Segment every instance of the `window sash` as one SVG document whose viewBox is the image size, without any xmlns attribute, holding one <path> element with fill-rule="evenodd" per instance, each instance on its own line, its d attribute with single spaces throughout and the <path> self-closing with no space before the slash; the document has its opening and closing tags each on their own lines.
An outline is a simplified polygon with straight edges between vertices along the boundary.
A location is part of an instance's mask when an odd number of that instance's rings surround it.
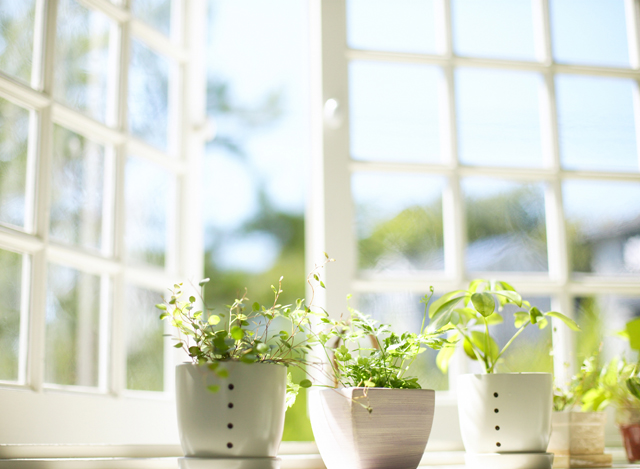
<svg viewBox="0 0 640 469">
<path fill-rule="evenodd" d="M 561 310 L 570 317 L 574 316 L 574 298 L 580 295 L 602 293 L 639 296 L 640 278 L 573 275 L 570 268 L 562 195 L 562 182 L 570 180 L 602 180 L 640 183 L 640 173 L 581 171 L 566 170 L 561 168 L 554 77 L 559 74 L 628 78 L 634 81 L 636 124 L 640 115 L 640 54 L 638 46 L 640 1 L 627 0 L 625 4 L 632 69 L 556 64 L 552 55 L 549 9 L 549 0 L 532 0 L 537 62 L 475 58 L 456 55 L 453 50 L 451 0 L 436 0 L 439 54 L 400 53 L 350 49 L 347 45 L 346 0 L 310 0 L 311 27 L 312 107 L 313 180 L 307 218 L 308 223 L 307 254 L 309 266 L 319 262 L 324 250 L 339 261 L 340 266 L 326 271 L 325 308 L 332 314 L 338 315 L 345 310 L 345 297 L 351 293 L 407 292 L 425 293 L 430 284 L 438 291 L 448 291 L 465 287 L 470 279 L 466 272 L 464 254 L 467 246 L 463 199 L 460 184 L 461 178 L 469 176 L 486 176 L 510 180 L 546 183 L 545 206 L 547 233 L 549 272 L 543 275 L 525 275 L 509 272 L 474 273 L 474 277 L 507 278 L 516 283 L 523 295 L 544 294 L 552 297 L 552 308 Z M 447 108 L 442 119 L 445 129 L 445 159 L 439 164 L 353 161 L 350 155 L 348 68 L 350 62 L 356 60 L 435 65 L 441 68 Z M 433 274 L 425 273 L 408 276 L 396 275 L 393 279 L 359 276 L 357 272 L 357 246 L 353 230 L 354 210 L 350 186 L 352 173 L 373 171 L 383 173 L 415 173 L 444 175 L 449 182 L 443 197 L 445 272 Z M 543 150 L 551 159 L 544 168 L 528 169 L 501 167 L 477 167 L 461 164 L 458 160 L 455 98 L 454 93 L 454 71 L 460 67 L 466 67 L 537 72 L 543 77 L 546 99 L 543 114 L 543 132 L 548 135 Z M 578 367 L 575 358 L 572 333 L 563 327 L 557 327 L 553 333 L 555 374 L 558 383 L 564 383 Z M 443 412 L 452 419 L 434 422 L 434 435 L 442 434 L 455 416 L 456 375 L 467 370 L 467 361 L 452 363 L 449 375 L 449 391 L 438 392 L 438 414 Z M 452 434 L 446 438 L 460 438 Z"/>
<path fill-rule="evenodd" d="M 0 72 L 0 97 L 33 111 L 29 151 L 30 182 L 27 187 L 28 210 L 24 229 L 0 226 L 0 247 L 30 255 L 30 268 L 22 287 L 28 301 L 28 321 L 24 311 L 21 327 L 26 349 L 25 378 L 18 383 L 0 383 L 0 408 L 5 424 L 0 431 L 0 441 L 9 444 L 176 444 L 178 440 L 173 393 L 173 363 L 184 360 L 180 352 L 170 347 L 165 352 L 165 392 L 156 393 L 126 390 L 126 359 L 124 347 L 124 288 L 127 284 L 159 291 L 181 279 L 197 277 L 203 273 L 203 238 L 199 199 L 201 167 L 205 140 L 205 72 L 203 63 L 206 20 L 206 0 L 173 0 L 172 38 L 166 37 L 132 16 L 128 7 L 116 5 L 108 0 L 76 0 L 83 6 L 103 13 L 118 24 L 115 55 L 111 50 L 117 93 L 114 126 L 105 125 L 55 101 L 52 97 L 58 0 L 37 0 L 34 44 L 34 61 L 31 87 Z M 44 344 L 47 266 L 51 261 L 101 276 L 103 288 L 112 291 L 108 297 L 103 295 L 101 308 L 110 310 L 110 321 L 101 323 L 101 342 L 107 343 L 107 386 L 104 390 L 44 385 Z M 103 211 L 103 223 L 109 227 L 111 246 L 101 252 L 90 252 L 77 247 L 59 244 L 49 239 L 49 206 L 52 148 L 52 130 L 56 123 L 104 146 L 112 157 L 106 159 L 104 197 L 111 198 L 109 210 Z M 167 254 L 163 268 L 127 263 L 124 251 L 124 184 L 126 159 L 132 153 L 165 169 L 176 181 L 171 200 L 171 217 L 167 221 Z M 172 60 L 174 64 L 169 77 L 169 126 L 176 130 L 176 137 L 165 153 L 129 134 L 127 130 L 127 98 L 130 42 L 132 37 Z"/>
</svg>

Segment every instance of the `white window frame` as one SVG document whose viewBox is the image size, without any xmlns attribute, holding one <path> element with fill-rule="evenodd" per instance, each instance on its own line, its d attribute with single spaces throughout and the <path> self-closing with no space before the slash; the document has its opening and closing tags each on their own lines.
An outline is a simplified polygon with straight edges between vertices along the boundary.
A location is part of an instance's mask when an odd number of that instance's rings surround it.
<svg viewBox="0 0 640 469">
<path fill-rule="evenodd" d="M 473 277 L 509 279 L 523 295 L 551 294 L 553 308 L 574 317 L 574 297 L 601 293 L 640 297 L 640 278 L 584 276 L 571 275 L 566 236 L 561 186 L 563 180 L 586 180 L 640 182 L 640 173 L 573 171 L 563 169 L 560 162 L 554 78 L 558 74 L 616 77 L 634 79 L 634 101 L 636 125 L 640 122 L 640 48 L 640 0 L 625 0 L 631 68 L 623 68 L 568 65 L 554 62 L 552 55 L 549 0 L 531 0 L 533 6 L 537 61 L 533 62 L 465 57 L 454 54 L 451 24 L 451 0 L 436 0 L 439 54 L 433 55 L 348 49 L 346 30 L 346 0 L 310 0 L 312 85 L 312 186 L 307 218 L 307 261 L 310 268 L 325 251 L 339 261 L 327 269 L 325 307 L 332 314 L 342 314 L 346 309 L 345 299 L 348 294 L 413 291 L 426 294 L 429 285 L 442 292 L 466 287 L 470 279 L 465 268 L 466 229 L 460 179 L 467 176 L 483 176 L 520 181 L 546 183 L 548 188 L 545 195 L 549 275 L 520 275 L 516 273 L 476 272 Z M 443 70 L 442 86 L 447 102 L 444 126 L 446 161 L 434 164 L 353 161 L 350 157 L 348 64 L 353 60 L 436 65 Z M 390 279 L 358 278 L 356 264 L 357 246 L 353 228 L 354 212 L 350 183 L 353 172 L 373 172 L 385 173 L 414 173 L 444 176 L 448 181 L 448 187 L 443 195 L 445 273 L 438 277 L 425 275 Z M 468 67 L 538 72 L 543 77 L 547 99 L 542 118 L 544 152 L 549 161 L 544 168 L 476 167 L 459 164 L 457 156 L 456 113 L 454 87 L 454 69 Z M 429 445 L 429 449 L 461 449 L 456 407 L 456 375 L 467 370 L 467 361 L 462 359 L 452 364 L 449 374 L 449 391 L 437 392 L 434 427 Z M 558 383 L 564 383 L 576 368 L 572 333 L 565 327 L 554 327 L 554 368 Z M 610 419 L 607 444 L 620 444 L 618 433 Z M 640 128 L 636 137 L 640 143 Z M 565 363 L 573 365 L 568 370 Z"/>
<path fill-rule="evenodd" d="M 55 101 L 53 97 L 54 57 L 58 0 L 37 0 L 31 87 L 0 72 L 0 97 L 31 111 L 28 163 L 27 206 L 24 231 L 0 225 L 0 248 L 26 254 L 31 268 L 23 269 L 23 296 L 21 318 L 21 360 L 26 361 L 19 384 L 0 382 L 0 444 L 40 444 L 177 445 L 178 436 L 173 397 L 173 361 L 181 359 L 178 352 L 169 346 L 165 354 L 165 392 L 159 393 L 126 390 L 126 359 L 124 347 L 124 285 L 128 284 L 159 291 L 179 279 L 196 279 L 203 274 L 203 241 L 201 207 L 201 172 L 206 136 L 206 79 L 204 63 L 207 0 L 173 0 L 171 39 L 134 17 L 126 4 L 115 4 L 108 0 L 77 0 L 84 7 L 101 12 L 119 25 L 117 37 L 111 36 L 111 69 L 116 76 L 115 109 L 112 117 L 113 127 L 100 123 Z M 107 345 L 105 389 L 97 391 L 68 386 L 55 388 L 44 384 L 44 349 L 47 264 L 49 260 L 101 276 L 103 292 L 112 292 L 102 297 L 102 316 L 108 318 L 108 327 L 101 328 L 101 342 Z M 105 146 L 108 150 L 105 162 L 105 199 L 112 197 L 112 219 L 102 221 L 111 228 L 112 251 L 96 254 L 50 241 L 48 211 L 50 190 L 53 123 L 59 124 Z M 124 252 L 124 233 L 125 215 L 124 184 L 126 157 L 131 154 L 166 168 L 176 181 L 167 235 L 167 255 L 164 268 L 127 264 Z M 127 130 L 127 82 L 131 38 L 137 39 L 153 50 L 171 59 L 175 65 L 170 71 L 169 107 L 175 109 L 168 119 L 177 137 L 165 153 L 135 138 Z M 129 449 L 123 452 L 132 456 L 137 451 Z M 142 449 L 146 456 L 155 451 Z M 0 458 L 12 456 L 0 452 Z"/>
</svg>

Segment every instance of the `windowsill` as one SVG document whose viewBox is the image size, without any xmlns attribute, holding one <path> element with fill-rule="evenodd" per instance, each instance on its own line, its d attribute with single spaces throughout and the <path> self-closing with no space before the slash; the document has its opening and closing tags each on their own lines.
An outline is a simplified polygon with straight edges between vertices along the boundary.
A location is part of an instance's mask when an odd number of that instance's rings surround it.
<svg viewBox="0 0 640 469">
<path fill-rule="evenodd" d="M 0 469 L 176 469 L 178 465 L 177 460 L 180 455 L 180 447 L 175 445 L 134 447 L 135 446 L 111 446 L 95 445 L 79 446 L 61 445 L 57 446 L 43 445 L 0 445 Z M 286 443 L 283 449 L 285 454 L 280 454 L 281 461 L 281 469 L 326 469 L 318 453 L 303 453 L 303 449 L 313 449 L 314 443 Z M 449 469 L 464 468 L 464 451 L 427 451 L 421 460 L 420 467 L 443 468 Z M 620 448 L 607 448 L 607 452 L 613 454 L 614 468 L 638 467 L 627 463 L 624 450 Z"/>
</svg>

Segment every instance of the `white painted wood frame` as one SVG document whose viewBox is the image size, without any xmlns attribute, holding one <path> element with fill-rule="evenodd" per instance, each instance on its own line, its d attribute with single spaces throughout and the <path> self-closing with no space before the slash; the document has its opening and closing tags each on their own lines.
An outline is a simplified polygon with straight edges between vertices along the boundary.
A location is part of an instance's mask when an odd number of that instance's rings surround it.
<svg viewBox="0 0 640 469">
<path fill-rule="evenodd" d="M 640 183 L 640 173 L 574 171 L 563 169 L 560 164 L 554 78 L 558 74 L 615 77 L 635 80 L 636 127 L 640 121 L 640 101 L 637 97 L 640 77 L 639 26 L 640 1 L 625 0 L 631 68 L 621 68 L 569 65 L 554 62 L 552 53 L 549 0 L 531 0 L 534 20 L 537 60 L 532 62 L 465 57 L 454 54 L 452 36 L 451 0 L 435 0 L 438 55 L 349 49 L 347 44 L 346 27 L 346 0 L 309 0 L 312 38 L 312 130 L 313 142 L 312 185 L 307 220 L 307 256 L 309 267 L 320 260 L 324 250 L 338 261 L 328 267 L 326 275 L 326 307 L 330 314 L 339 315 L 346 311 L 346 294 L 396 292 L 426 293 L 430 284 L 440 293 L 465 287 L 470 279 L 465 269 L 466 230 L 460 179 L 469 176 L 495 177 L 508 180 L 546 183 L 545 203 L 549 273 L 520 275 L 516 273 L 476 272 L 473 277 L 510 279 L 524 295 L 543 294 L 552 297 L 552 306 L 571 317 L 575 315 L 574 298 L 582 295 L 615 294 L 640 297 L 640 277 L 600 277 L 593 275 L 571 275 L 561 188 L 565 180 L 590 180 Z M 447 109 L 443 121 L 446 134 L 443 139 L 447 153 L 440 164 L 353 161 L 350 157 L 348 63 L 355 60 L 436 65 L 441 68 Z M 449 181 L 443 197 L 445 269 L 443 274 L 420 274 L 390 278 L 364 278 L 357 274 L 353 203 L 350 184 L 353 172 L 375 172 L 382 173 L 418 173 L 444 176 Z M 547 137 L 543 143 L 548 164 L 539 169 L 470 166 L 459 163 L 457 151 L 456 112 L 453 74 L 457 67 L 470 67 L 538 72 L 543 78 L 543 132 Z M 466 361 L 454 363 L 449 375 L 449 391 L 438 392 L 436 416 L 432 437 L 439 440 L 436 446 L 454 448 L 461 441 L 456 427 L 455 394 L 457 374 L 465 371 Z M 555 374 L 559 383 L 563 383 L 576 367 L 572 333 L 562 326 L 553 334 Z M 618 441 L 616 435 L 610 434 L 609 443 Z"/>
<path fill-rule="evenodd" d="M 165 450 L 141 445 L 178 444 L 173 393 L 174 359 L 179 353 L 169 346 L 164 355 L 165 392 L 126 391 L 126 361 L 123 329 L 124 285 L 128 284 L 161 292 L 179 279 L 199 279 L 203 272 L 203 232 L 201 209 L 201 172 L 206 136 L 206 82 L 204 58 L 207 0 L 173 0 L 171 37 L 167 37 L 134 17 L 129 7 L 106 0 L 78 0 L 84 7 L 101 12 L 113 21 L 109 62 L 114 86 L 108 91 L 113 98 L 105 125 L 55 101 L 53 97 L 54 61 L 58 0 L 37 0 L 32 79 L 31 87 L 0 72 L 0 97 L 31 111 L 27 213 L 24 230 L 0 225 L 0 248 L 24 254 L 22 291 L 20 375 L 17 382 L 0 382 L 0 444 L 131 445 L 131 456 L 141 455 L 148 456 Z M 44 385 L 44 348 L 47 264 L 49 260 L 100 276 L 102 292 L 100 334 L 102 367 L 99 388 Z M 59 124 L 106 147 L 105 167 L 103 233 L 105 249 L 96 253 L 49 241 L 49 208 L 53 123 Z M 174 180 L 167 223 L 167 250 L 164 268 L 128 264 L 124 255 L 124 167 L 129 153 L 165 168 Z M 127 109 L 129 57 L 132 37 L 169 59 L 169 124 L 174 134 L 165 153 L 135 138 L 128 132 Z"/>
</svg>

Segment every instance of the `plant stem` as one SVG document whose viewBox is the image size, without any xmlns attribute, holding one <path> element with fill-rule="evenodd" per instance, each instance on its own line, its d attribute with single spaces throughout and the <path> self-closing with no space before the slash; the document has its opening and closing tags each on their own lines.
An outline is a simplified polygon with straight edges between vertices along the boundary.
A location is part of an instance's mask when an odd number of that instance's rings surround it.
<svg viewBox="0 0 640 469">
<path fill-rule="evenodd" d="M 475 355 L 477 360 L 483 364 L 484 369 L 485 373 L 488 373 L 487 366 L 481 351 L 475 346 L 470 338 L 465 334 L 463 330 L 458 327 L 458 325 L 455 325 L 455 327 L 462 336 L 467 340 L 468 340 Z"/>
<path fill-rule="evenodd" d="M 524 329 L 530 324 L 530 320 L 527 320 L 507 343 L 500 352 L 496 358 L 495 362 L 493 364 L 489 370 L 488 373 L 492 373 L 496 364 L 497 364 L 498 360 L 511 344 Z"/>
</svg>

